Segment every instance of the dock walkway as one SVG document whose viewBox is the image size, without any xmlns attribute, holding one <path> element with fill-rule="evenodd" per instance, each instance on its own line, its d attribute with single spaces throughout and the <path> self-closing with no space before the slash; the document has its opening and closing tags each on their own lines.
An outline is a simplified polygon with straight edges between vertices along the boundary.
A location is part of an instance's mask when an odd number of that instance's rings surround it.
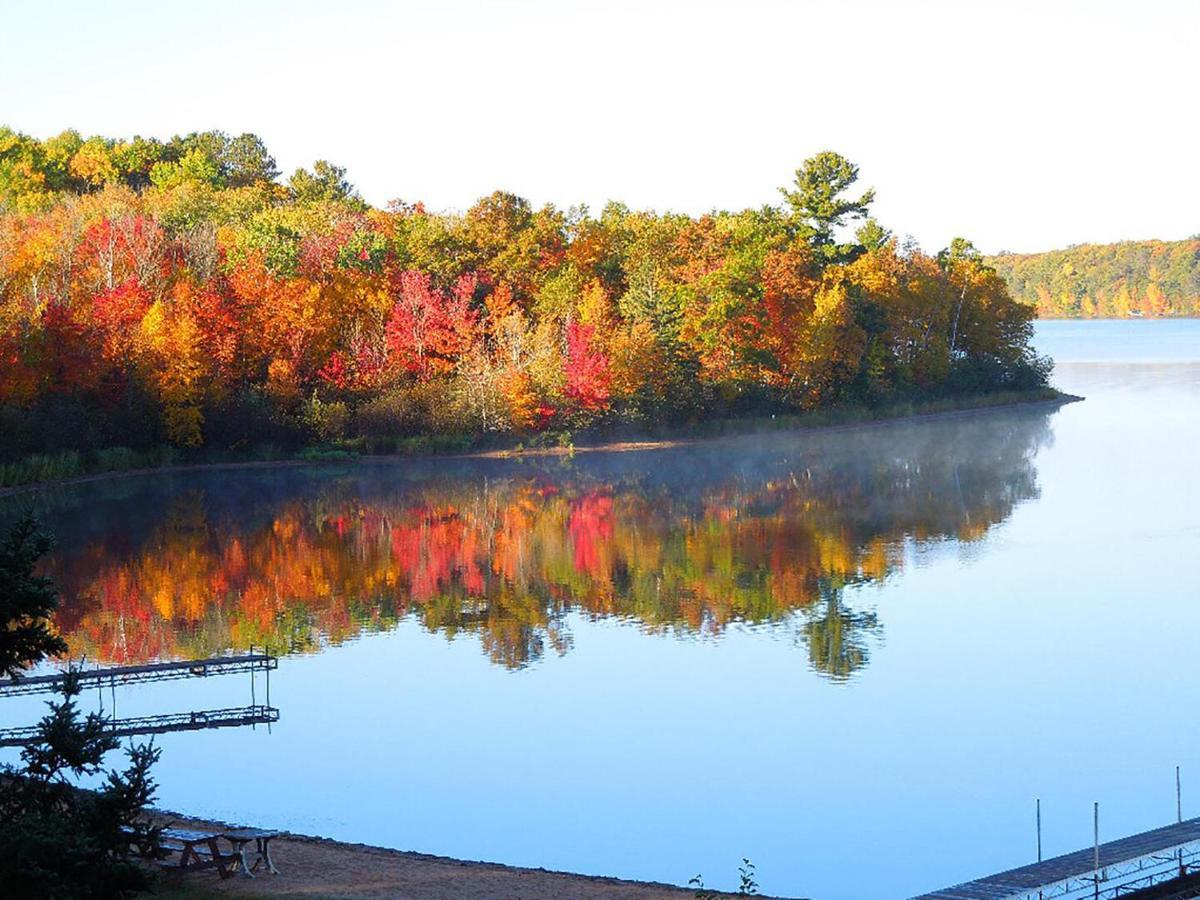
<svg viewBox="0 0 1200 900">
<path fill-rule="evenodd" d="M 1179 877 L 1180 873 L 1200 870 L 1200 817 L 1098 845 L 1099 867 L 1096 866 L 1096 848 L 1088 848 L 923 895 L 913 900 L 1036 900 L 1126 897 L 1135 891 Z"/>
<path fill-rule="evenodd" d="M 169 680 L 246 672 L 269 671 L 278 667 L 278 658 L 268 654 L 249 653 L 241 655 L 209 658 L 196 660 L 153 663 L 143 665 L 77 670 L 76 674 L 81 687 Z M 0 680 L 0 696 L 44 693 L 57 691 L 66 677 L 64 673 Z"/>
<path fill-rule="evenodd" d="M 250 706 L 165 714 L 106 720 L 105 725 L 106 733 L 116 737 L 139 736 L 263 724 L 269 725 L 279 721 L 279 709 L 258 704 Z M 0 747 L 21 747 L 27 745 L 39 735 L 38 725 L 0 729 Z"/>
</svg>

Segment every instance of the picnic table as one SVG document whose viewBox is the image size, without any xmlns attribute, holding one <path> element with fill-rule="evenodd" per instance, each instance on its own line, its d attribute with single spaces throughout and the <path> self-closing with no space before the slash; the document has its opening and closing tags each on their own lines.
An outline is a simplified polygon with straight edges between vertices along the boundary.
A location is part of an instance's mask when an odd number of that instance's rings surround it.
<svg viewBox="0 0 1200 900">
<path fill-rule="evenodd" d="M 216 867 L 221 878 L 230 877 L 234 865 L 240 862 L 240 857 L 232 853 L 222 853 L 218 842 L 223 835 L 219 832 L 174 828 L 165 828 L 161 833 L 161 845 L 163 849 L 179 853 L 178 861 L 167 859 L 159 861 L 162 868 L 185 871 L 189 870 Z"/>
<path fill-rule="evenodd" d="M 235 828 L 219 831 L 210 831 L 169 827 L 160 832 L 160 847 L 167 855 L 158 859 L 158 864 L 166 870 L 179 872 L 215 867 L 222 878 L 230 877 L 238 868 L 247 877 L 254 878 L 253 872 L 262 864 L 272 874 L 279 874 L 270 855 L 270 843 L 280 832 L 253 828 Z M 232 852 L 221 852 L 220 839 L 228 841 L 232 846 Z M 252 864 L 249 859 L 251 852 L 255 856 Z M 134 833 L 129 829 L 131 839 Z"/>
</svg>

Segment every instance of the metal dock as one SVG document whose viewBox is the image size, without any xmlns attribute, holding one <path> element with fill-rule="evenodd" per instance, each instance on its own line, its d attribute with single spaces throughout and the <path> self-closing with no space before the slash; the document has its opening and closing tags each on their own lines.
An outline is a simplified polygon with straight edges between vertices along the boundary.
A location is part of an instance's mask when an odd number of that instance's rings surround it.
<svg viewBox="0 0 1200 900">
<path fill-rule="evenodd" d="M 923 895 L 913 900 L 1034 900 L 1100 898 L 1117 898 L 1200 870 L 1200 817 L 1173 824 Z"/>
<path fill-rule="evenodd" d="M 274 723 L 279 720 L 279 710 L 273 707 L 262 705 L 250 706 L 107 720 L 106 733 L 118 737 L 147 735 Z M 0 747 L 20 747 L 32 742 L 38 735 L 39 729 L 37 725 L 0 730 Z"/>
<path fill-rule="evenodd" d="M 207 658 L 198 660 L 156 663 L 134 666 L 76 670 L 80 687 L 117 685 L 247 672 L 269 671 L 278 668 L 278 658 L 268 654 L 250 653 L 243 655 Z M 0 680 L 0 696 L 44 693 L 56 691 L 63 684 L 65 673 Z"/>
</svg>

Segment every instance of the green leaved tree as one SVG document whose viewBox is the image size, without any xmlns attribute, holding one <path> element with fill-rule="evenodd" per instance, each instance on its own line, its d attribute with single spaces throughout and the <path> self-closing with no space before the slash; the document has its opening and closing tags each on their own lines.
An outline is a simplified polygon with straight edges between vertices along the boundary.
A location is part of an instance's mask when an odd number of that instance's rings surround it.
<svg viewBox="0 0 1200 900">
<path fill-rule="evenodd" d="M 94 900 L 127 897 L 150 886 L 152 872 L 131 858 L 131 848 L 148 855 L 157 852 L 159 829 L 144 821 L 144 811 L 157 790 L 150 772 L 161 751 L 149 744 L 127 748 L 128 764 L 124 770 L 104 770 L 104 758 L 119 746 L 105 719 L 97 714 L 82 715 L 76 701 L 80 689 L 77 674 L 69 673 L 62 688 L 62 700 L 49 702 L 49 711 L 38 724 L 34 738 L 21 750 L 21 766 L 0 765 L 0 895 L 17 898 L 51 897 L 60 900 Z M 36 564 L 54 543 L 28 512 L 13 525 L 0 545 L 0 650 L 5 674 L 11 676 L 49 656 L 65 653 L 65 645 L 52 631 L 48 621 L 59 600 L 51 580 L 35 574 Z M 99 788 L 82 789 L 80 781 L 100 779 Z"/>
<path fill-rule="evenodd" d="M 824 151 L 805 161 L 795 174 L 794 189 L 780 188 L 791 211 L 790 226 L 795 235 L 809 244 L 817 257 L 832 262 L 849 262 L 862 251 L 859 244 L 838 244 L 835 230 L 856 220 L 866 218 L 874 196 L 874 189 L 868 189 L 855 199 L 844 195 L 858 181 L 859 168 L 836 152 Z"/>
<path fill-rule="evenodd" d="M 56 656 L 66 652 L 66 643 L 50 628 L 49 617 L 57 607 L 58 596 L 50 579 L 36 574 L 36 564 L 54 545 L 52 538 L 41 530 L 32 513 L 25 513 L 0 542 L 0 677 L 18 677 L 23 670 L 49 656 Z"/>
</svg>

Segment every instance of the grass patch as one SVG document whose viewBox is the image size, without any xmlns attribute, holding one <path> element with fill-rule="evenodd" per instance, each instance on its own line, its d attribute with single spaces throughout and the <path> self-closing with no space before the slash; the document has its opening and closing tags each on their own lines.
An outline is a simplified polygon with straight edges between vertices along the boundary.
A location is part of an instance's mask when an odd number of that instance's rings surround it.
<svg viewBox="0 0 1200 900">
<path fill-rule="evenodd" d="M 307 462 L 343 462 L 353 460 L 358 457 L 358 453 L 350 450 L 335 448 L 309 447 L 296 454 L 295 458 Z"/>
<path fill-rule="evenodd" d="M 391 452 L 403 456 L 415 456 L 444 455 L 467 452 L 477 446 L 477 440 L 473 435 L 423 435 L 397 438 L 394 443 Z"/>
<path fill-rule="evenodd" d="M 0 464 L 0 486 L 8 487 L 37 482 L 61 480 L 77 476 L 84 472 L 83 462 L 79 453 L 72 451 L 56 454 L 37 454 L 12 462 Z"/>
</svg>

